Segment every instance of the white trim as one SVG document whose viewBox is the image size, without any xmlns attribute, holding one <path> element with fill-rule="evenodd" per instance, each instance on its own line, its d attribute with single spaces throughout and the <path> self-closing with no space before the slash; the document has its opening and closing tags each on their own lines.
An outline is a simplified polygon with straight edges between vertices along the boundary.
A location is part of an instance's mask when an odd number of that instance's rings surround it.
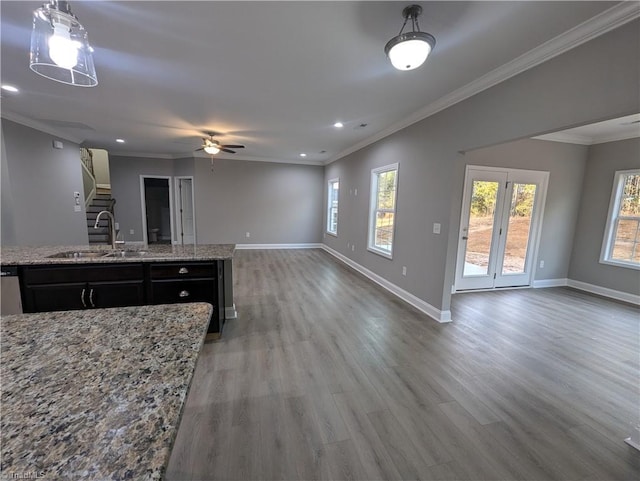
<svg viewBox="0 0 640 481">
<path fill-rule="evenodd" d="M 321 248 L 336 258 L 388 291 L 438 322 L 443 323 L 447 323 L 452 321 L 451 316 L 451 311 L 441 311 L 430 304 L 378 275 L 322 243 Z"/>
<path fill-rule="evenodd" d="M 568 285 L 568 278 L 559 278 L 557 279 L 550 279 L 534 280 L 532 284 L 532 288 L 541 288 L 560 287 L 564 287 Z"/>
<path fill-rule="evenodd" d="M 369 212 L 368 227 L 367 250 L 373 253 L 389 259 L 393 259 L 393 244 L 395 240 L 397 221 L 398 186 L 399 180 L 399 164 L 398 162 L 371 169 L 370 180 L 370 197 Z M 394 198 L 393 209 L 384 209 L 387 213 L 392 210 L 393 216 L 392 236 L 391 249 L 387 250 L 375 245 L 376 216 L 376 212 L 383 209 L 376 209 L 379 190 L 379 175 L 388 172 L 395 171 L 394 184 Z"/>
<path fill-rule="evenodd" d="M 420 109 L 405 119 L 392 125 L 376 134 L 342 151 L 328 160 L 325 165 L 329 164 L 430 116 L 538 65 L 640 17 L 640 12 L 637 2 L 625 1 L 614 6 L 563 33 L 456 90 L 440 98 L 434 102 Z"/>
<path fill-rule="evenodd" d="M 225 320 L 236 319 L 237 319 L 237 313 L 235 304 L 234 302 L 233 306 L 223 308 L 225 309 L 224 314 L 225 312 Z"/>
<path fill-rule="evenodd" d="M 180 186 L 179 181 L 187 179 L 191 181 L 191 204 L 193 219 L 193 242 L 189 242 L 188 244 L 197 244 L 196 231 L 196 227 L 195 184 L 194 176 L 175 176 L 173 180 L 175 192 L 174 200 L 175 199 L 173 208 L 176 222 L 174 223 L 176 231 L 175 234 L 175 243 L 180 245 L 179 241 L 181 232 L 178 232 L 178 220 L 181 220 L 180 209 L 182 199 L 180 197 Z"/>
<path fill-rule="evenodd" d="M 591 284 L 585 282 L 568 279 L 567 286 L 580 290 L 606 297 L 626 302 L 637 305 L 640 305 L 640 295 L 633 294 L 615 290 Z"/>
<path fill-rule="evenodd" d="M 618 259 L 611 259 L 615 242 L 614 238 L 616 227 L 616 220 L 621 217 L 625 217 L 619 215 L 619 211 L 624 185 L 623 181 L 625 176 L 630 175 L 640 175 L 640 169 L 631 169 L 627 170 L 621 170 L 615 171 L 604 235 L 599 260 L 600 264 L 607 264 L 625 268 L 640 269 L 640 264 Z"/>
<path fill-rule="evenodd" d="M 333 191 L 333 184 L 338 183 L 338 190 L 337 188 L 338 195 L 336 213 L 338 215 L 340 203 L 340 186 L 339 188 L 340 182 L 339 176 L 328 180 L 327 183 L 326 221 L 325 229 L 326 233 L 337 237 L 338 226 L 336 221 L 336 230 L 334 231 L 329 230 L 331 223 L 331 216 L 332 200 L 331 195 Z"/>
<path fill-rule="evenodd" d="M 323 244 L 317 243 L 291 243 L 289 244 L 236 244 L 236 250 L 243 250 L 274 249 L 308 249 L 321 248 Z"/>
</svg>

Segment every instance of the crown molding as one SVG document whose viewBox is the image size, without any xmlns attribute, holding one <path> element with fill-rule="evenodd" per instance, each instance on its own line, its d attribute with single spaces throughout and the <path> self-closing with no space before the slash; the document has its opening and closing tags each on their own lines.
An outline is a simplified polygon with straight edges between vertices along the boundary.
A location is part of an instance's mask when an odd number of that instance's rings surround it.
<svg viewBox="0 0 640 481">
<path fill-rule="evenodd" d="M 204 153 L 195 153 L 191 152 L 187 153 L 162 154 L 158 153 L 143 152 L 109 151 L 109 156 L 122 157 L 147 158 L 165 159 L 174 160 L 188 158 L 210 160 L 211 156 Z M 255 162 L 279 163 L 316 166 L 323 166 L 325 162 L 318 160 L 319 161 L 307 160 L 301 161 L 271 158 L 247 156 L 222 155 L 216 154 L 213 160 L 237 160 Z"/>
<path fill-rule="evenodd" d="M 348 148 L 329 159 L 324 165 L 329 164 L 445 109 L 523 72 L 547 61 L 595 38 L 619 27 L 640 17 L 640 4 L 636 1 L 623 1 L 531 50 L 493 70 L 460 88 L 455 90 L 413 113 L 407 118 Z"/>
<path fill-rule="evenodd" d="M 84 139 L 81 139 L 58 130 L 46 124 L 29 118 L 11 111 L 2 110 L 1 117 L 8 120 L 53 136 L 65 140 L 78 144 L 82 143 Z"/>
</svg>

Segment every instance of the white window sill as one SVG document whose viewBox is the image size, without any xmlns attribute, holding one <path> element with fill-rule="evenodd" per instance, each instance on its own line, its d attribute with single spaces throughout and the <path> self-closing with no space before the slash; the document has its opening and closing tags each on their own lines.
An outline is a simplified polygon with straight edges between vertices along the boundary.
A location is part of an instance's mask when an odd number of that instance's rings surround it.
<svg viewBox="0 0 640 481">
<path fill-rule="evenodd" d="M 384 250 L 382 250 L 368 245 L 367 250 L 375 254 L 379 255 L 388 259 L 392 259 L 393 258 L 392 253 Z"/>
<path fill-rule="evenodd" d="M 608 260 L 600 259 L 600 263 L 602 264 L 611 265 L 619 267 L 628 268 L 636 270 L 640 270 L 640 264 L 632 263 L 623 261 L 613 260 Z"/>
<path fill-rule="evenodd" d="M 326 234 L 330 235 L 334 237 L 338 237 L 337 234 L 337 232 L 333 233 L 335 232 L 326 231 Z"/>
</svg>

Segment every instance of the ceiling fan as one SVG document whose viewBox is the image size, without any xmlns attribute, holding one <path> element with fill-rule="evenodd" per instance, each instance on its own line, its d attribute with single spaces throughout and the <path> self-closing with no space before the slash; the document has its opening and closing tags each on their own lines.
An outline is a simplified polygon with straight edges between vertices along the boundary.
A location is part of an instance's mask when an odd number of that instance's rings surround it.
<svg viewBox="0 0 640 481">
<path fill-rule="evenodd" d="M 217 154 L 221 151 L 229 153 L 236 153 L 233 149 L 237 149 L 246 147 L 243 145 L 231 145 L 233 144 L 225 145 L 221 144 L 213 138 L 215 134 L 213 133 L 206 133 L 210 138 L 202 138 L 203 142 L 202 146 L 195 151 L 204 151 L 208 154 L 213 155 Z"/>
</svg>

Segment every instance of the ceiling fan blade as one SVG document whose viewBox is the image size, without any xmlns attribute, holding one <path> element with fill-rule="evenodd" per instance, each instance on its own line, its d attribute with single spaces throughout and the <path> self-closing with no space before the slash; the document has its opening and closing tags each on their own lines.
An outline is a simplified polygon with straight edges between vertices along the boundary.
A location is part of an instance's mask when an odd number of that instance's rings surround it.
<svg viewBox="0 0 640 481">
<path fill-rule="evenodd" d="M 229 148 L 245 148 L 245 146 L 241 145 L 228 145 L 224 144 L 226 145 L 222 145 L 222 147 Z"/>
<path fill-rule="evenodd" d="M 232 150 L 225 148 L 221 148 L 220 150 L 228 153 L 232 153 L 235 154 L 236 152 Z"/>
</svg>

